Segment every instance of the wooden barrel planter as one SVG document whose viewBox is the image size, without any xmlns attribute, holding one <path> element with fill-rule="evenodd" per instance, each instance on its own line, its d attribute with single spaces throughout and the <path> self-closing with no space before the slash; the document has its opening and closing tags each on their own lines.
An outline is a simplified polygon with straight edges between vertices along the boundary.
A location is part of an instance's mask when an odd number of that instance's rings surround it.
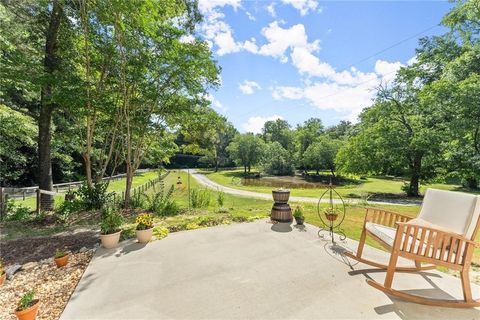
<svg viewBox="0 0 480 320">
<path fill-rule="evenodd" d="M 282 203 L 286 204 L 288 202 L 290 194 L 290 191 L 288 190 L 272 190 L 272 192 L 273 198 L 275 203 Z"/>
<path fill-rule="evenodd" d="M 290 222 L 293 220 L 292 211 L 289 205 L 285 203 L 275 203 L 271 211 L 271 219 L 275 221 L 282 222 Z"/>
</svg>

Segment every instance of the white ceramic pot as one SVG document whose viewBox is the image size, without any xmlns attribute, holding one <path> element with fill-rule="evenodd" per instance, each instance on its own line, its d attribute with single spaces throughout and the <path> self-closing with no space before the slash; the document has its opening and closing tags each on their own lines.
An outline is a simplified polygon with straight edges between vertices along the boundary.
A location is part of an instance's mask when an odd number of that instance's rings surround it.
<svg viewBox="0 0 480 320">
<path fill-rule="evenodd" d="M 139 243 L 147 243 L 151 240 L 153 233 L 153 228 L 149 228 L 151 229 L 141 230 L 136 230 L 136 236 Z"/>
<path fill-rule="evenodd" d="M 104 234 L 106 235 L 101 234 L 100 236 L 101 242 L 103 247 L 107 249 L 115 248 L 118 245 L 120 237 L 121 231 L 121 230 L 117 232 L 112 234 Z"/>
</svg>

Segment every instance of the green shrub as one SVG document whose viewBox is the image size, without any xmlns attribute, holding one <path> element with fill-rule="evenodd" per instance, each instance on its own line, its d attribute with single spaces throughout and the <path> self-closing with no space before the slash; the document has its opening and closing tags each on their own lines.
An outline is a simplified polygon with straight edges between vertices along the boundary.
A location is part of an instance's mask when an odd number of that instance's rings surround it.
<svg viewBox="0 0 480 320">
<path fill-rule="evenodd" d="M 129 203 L 129 207 L 132 208 L 145 208 L 146 206 L 146 195 L 145 193 L 137 192 L 131 196 Z"/>
<path fill-rule="evenodd" d="M 293 216 L 296 218 L 303 218 L 304 216 L 304 212 L 302 207 L 301 206 L 297 206 L 294 211 Z"/>
<path fill-rule="evenodd" d="M 209 206 L 211 198 L 211 193 L 207 190 L 203 190 L 193 189 L 190 194 L 191 207 L 196 208 L 204 208 Z"/>
<path fill-rule="evenodd" d="M 111 234 L 116 232 L 119 231 L 120 227 L 121 226 L 123 222 L 123 218 L 121 214 L 119 213 L 118 209 L 112 206 L 109 206 L 103 209 L 100 223 L 101 233 L 104 234 Z"/>
<path fill-rule="evenodd" d="M 24 206 L 20 204 L 15 204 L 13 200 L 11 200 L 7 202 L 6 215 L 6 220 L 10 221 L 29 220 L 31 217 L 32 210 L 28 207 Z"/>
<path fill-rule="evenodd" d="M 175 201 L 171 200 L 167 200 L 164 204 L 163 208 L 161 210 L 158 214 L 162 216 L 172 216 L 177 215 L 180 213 L 181 209 L 180 207 Z"/>
<path fill-rule="evenodd" d="M 169 190 L 165 194 L 163 191 L 155 193 L 147 194 L 144 195 L 144 209 L 152 212 L 158 216 L 170 216 L 177 215 L 181 210 L 177 203 L 171 198 L 173 194 L 174 190 L 174 186 L 172 185 Z"/>
<path fill-rule="evenodd" d="M 77 193 L 83 203 L 85 210 L 97 210 L 101 209 L 112 199 L 113 193 L 107 193 L 108 183 L 102 182 L 94 182 L 91 187 L 85 182 L 78 188 Z"/>
<path fill-rule="evenodd" d="M 83 202 L 78 200 L 73 200 L 71 201 L 65 201 L 60 204 L 56 209 L 55 207 L 55 214 L 58 220 L 63 223 L 66 223 L 71 216 L 83 210 L 84 209 L 83 204 Z"/>
</svg>

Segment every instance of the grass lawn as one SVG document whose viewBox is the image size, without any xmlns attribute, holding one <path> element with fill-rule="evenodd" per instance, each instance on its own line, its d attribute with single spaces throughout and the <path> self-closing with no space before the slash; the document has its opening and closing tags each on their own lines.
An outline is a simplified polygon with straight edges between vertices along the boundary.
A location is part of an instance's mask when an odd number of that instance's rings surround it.
<svg viewBox="0 0 480 320">
<path fill-rule="evenodd" d="M 210 196 L 209 205 L 203 208 L 189 208 L 188 193 L 188 174 L 182 171 L 172 171 L 165 180 L 165 192 L 173 185 L 175 189 L 172 196 L 175 201 L 182 209 L 179 215 L 165 217 L 155 216 L 154 221 L 156 226 L 162 229 L 173 231 L 193 229 L 221 224 L 227 224 L 239 221 L 248 221 L 269 217 L 272 201 L 251 198 L 224 194 L 224 203 L 222 211 L 217 201 L 219 195 L 218 191 L 203 189 L 194 178 L 190 177 L 190 189 L 201 189 Z M 88 228 L 98 228 L 98 215 L 92 215 L 70 226 L 54 225 L 46 227 L 18 222 L 3 223 L 2 230 L 2 239 L 9 240 L 21 237 L 44 236 L 57 233 L 61 231 L 83 227 Z M 345 220 L 341 225 L 348 238 L 359 240 L 365 213 L 365 208 L 362 204 L 347 205 L 347 212 Z M 317 213 L 317 206 L 313 203 L 302 203 L 305 213 L 306 222 L 318 226 L 322 226 Z M 135 216 L 138 210 L 126 215 L 125 223 L 123 227 L 125 238 L 135 237 Z M 392 205 L 383 207 L 389 210 L 409 215 L 413 217 L 417 215 L 420 208 L 419 206 L 405 206 Z M 480 247 L 475 250 L 474 261 L 480 265 Z M 369 239 L 366 243 L 377 248 L 382 248 L 375 242 Z M 179 175 L 183 184 L 177 186 L 176 182 Z M 293 209 L 298 203 L 291 203 Z M 217 177 L 226 175 L 215 174 Z M 153 192 L 152 188 L 149 192 Z"/>
<path fill-rule="evenodd" d="M 403 194 L 401 188 L 406 180 L 401 179 L 370 177 L 363 180 L 358 180 L 359 183 L 341 186 L 336 188 L 342 197 L 351 198 L 362 198 L 371 193 L 388 194 L 396 194 L 400 196 Z M 198 172 L 205 174 L 210 179 L 222 185 L 238 189 L 267 193 L 271 194 L 272 186 L 242 185 L 243 169 L 237 169 L 235 170 L 224 170 L 216 172 L 209 170 L 202 170 Z M 319 197 L 322 192 L 322 188 L 289 188 L 292 196 L 315 197 Z M 422 193 L 428 187 L 447 190 L 458 190 L 465 191 L 459 185 L 447 184 L 437 184 L 422 185 L 421 188 Z"/>
<path fill-rule="evenodd" d="M 132 184 L 134 188 L 145 183 L 150 180 L 155 179 L 158 175 L 157 171 L 153 170 L 154 171 L 143 172 L 138 174 L 134 176 Z M 17 205 L 21 205 L 32 209 L 33 211 L 36 207 L 36 196 L 26 197 L 25 200 L 21 199 L 15 199 L 14 202 Z M 120 192 L 124 190 L 125 186 L 125 178 L 109 182 L 108 190 L 111 192 Z M 64 193 L 60 193 L 55 196 L 55 205 L 61 204 L 64 200 Z"/>
</svg>

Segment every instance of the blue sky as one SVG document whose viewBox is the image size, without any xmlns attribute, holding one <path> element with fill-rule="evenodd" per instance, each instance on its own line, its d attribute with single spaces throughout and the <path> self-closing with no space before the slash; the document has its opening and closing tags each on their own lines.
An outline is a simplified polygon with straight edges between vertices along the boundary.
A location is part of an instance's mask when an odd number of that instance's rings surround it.
<svg viewBox="0 0 480 320">
<path fill-rule="evenodd" d="M 399 67 L 413 62 L 419 37 L 445 33 L 446 29 L 438 24 L 452 6 L 448 1 L 332 1 L 327 2 L 312 0 L 245 1 L 237 0 L 199 0 L 199 7 L 205 18 L 197 33 L 209 43 L 221 68 L 221 87 L 209 95 L 213 108 L 225 116 L 242 132 L 259 132 L 265 121 L 281 117 L 294 126 L 311 117 L 320 117 L 325 125 L 333 125 L 342 120 L 355 121 L 360 111 L 371 103 L 375 88 L 379 83 L 391 81 Z"/>
</svg>

